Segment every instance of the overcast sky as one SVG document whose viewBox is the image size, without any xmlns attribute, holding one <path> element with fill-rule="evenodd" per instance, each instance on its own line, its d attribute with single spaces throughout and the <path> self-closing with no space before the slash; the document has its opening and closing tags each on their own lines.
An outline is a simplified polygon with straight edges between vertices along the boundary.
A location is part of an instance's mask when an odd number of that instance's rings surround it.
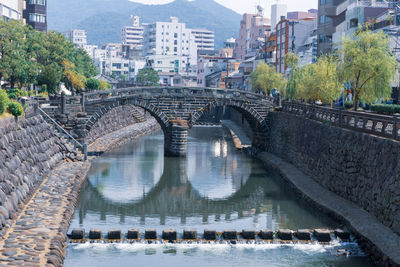
<svg viewBox="0 0 400 267">
<path fill-rule="evenodd" d="M 219 3 L 227 7 L 232 9 L 241 14 L 246 13 L 254 13 L 257 5 L 259 4 L 265 8 L 266 12 L 265 14 L 269 17 L 270 15 L 270 5 L 278 1 L 276 0 L 215 0 Z M 288 7 L 288 11 L 305 11 L 312 8 L 317 8 L 318 4 L 318 0 L 280 0 L 280 2 L 286 3 Z M 130 0 L 136 2 L 147 4 L 162 4 L 174 1 L 172 0 Z"/>
</svg>

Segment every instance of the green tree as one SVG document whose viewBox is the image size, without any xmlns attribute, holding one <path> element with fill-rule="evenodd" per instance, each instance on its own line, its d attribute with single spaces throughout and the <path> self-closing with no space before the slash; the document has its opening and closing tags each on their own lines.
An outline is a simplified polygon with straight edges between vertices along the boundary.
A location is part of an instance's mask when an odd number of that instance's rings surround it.
<svg viewBox="0 0 400 267">
<path fill-rule="evenodd" d="M 97 90 L 100 88 L 100 81 L 96 79 L 92 78 L 90 78 L 86 80 L 85 86 L 86 90 L 90 91 Z"/>
<path fill-rule="evenodd" d="M 396 59 L 391 52 L 387 35 L 382 32 L 374 33 L 360 28 L 355 34 L 353 39 L 349 38 L 344 39 L 340 50 L 341 60 L 341 72 L 345 80 L 351 82 L 354 102 L 354 109 L 357 109 L 360 101 L 371 103 L 380 99 L 389 99 L 391 95 L 392 89 L 390 83 L 394 76 L 397 63 Z"/>
<path fill-rule="evenodd" d="M 16 119 L 20 116 L 24 114 L 24 109 L 22 105 L 18 102 L 12 101 L 14 102 L 10 102 L 8 106 L 8 112 L 12 114 Z"/>
<path fill-rule="evenodd" d="M 331 56 L 321 56 L 315 64 L 309 64 L 298 70 L 300 79 L 298 81 L 296 90 L 297 94 L 296 95 L 298 99 L 308 100 L 312 100 L 314 101 L 319 100 L 324 103 L 330 103 L 340 97 L 343 85 L 340 79 L 338 69 L 338 63 L 335 57 Z"/>
<path fill-rule="evenodd" d="M 147 68 L 146 68 L 139 70 L 139 71 L 136 78 L 138 83 L 139 83 L 143 85 L 154 85 L 158 84 L 160 79 L 158 73 L 153 69 Z"/>
<path fill-rule="evenodd" d="M 8 106 L 10 101 L 7 94 L 5 90 L 1 90 L 0 88 L 0 115 L 4 113 Z"/>
<path fill-rule="evenodd" d="M 109 83 L 105 81 L 100 81 L 99 89 L 102 90 L 108 90 L 112 88 L 112 85 Z"/>
<path fill-rule="evenodd" d="M 274 67 L 271 67 L 264 63 L 260 63 L 251 75 L 251 83 L 253 90 L 258 92 L 262 91 L 268 94 L 275 88 L 276 88 L 281 92 L 285 89 L 285 80 L 283 76 L 275 71 Z"/>
<path fill-rule="evenodd" d="M 289 53 L 285 55 L 285 65 L 289 68 L 290 72 L 286 88 L 286 97 L 291 99 L 295 97 L 297 93 L 296 91 L 297 87 L 297 84 L 302 77 L 301 76 L 302 72 L 300 71 L 299 70 L 299 58 L 293 53 Z"/>
<path fill-rule="evenodd" d="M 70 61 L 75 65 L 75 71 L 83 75 L 87 78 L 93 77 L 94 76 L 98 74 L 98 72 L 95 66 L 93 65 L 92 60 L 88 54 L 85 50 L 81 48 L 76 48 L 78 49 L 73 49 L 70 57 Z"/>
</svg>

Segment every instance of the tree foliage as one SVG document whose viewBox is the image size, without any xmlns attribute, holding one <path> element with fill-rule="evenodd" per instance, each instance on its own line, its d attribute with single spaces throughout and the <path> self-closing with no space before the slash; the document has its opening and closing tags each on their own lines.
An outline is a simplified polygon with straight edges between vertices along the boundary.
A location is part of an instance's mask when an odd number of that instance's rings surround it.
<svg viewBox="0 0 400 267">
<path fill-rule="evenodd" d="M 139 70 L 137 77 L 137 82 L 143 85 L 154 85 L 158 84 L 160 79 L 158 73 L 153 69 L 148 68 L 144 68 L 144 69 Z"/>
<path fill-rule="evenodd" d="M 90 78 L 86 80 L 85 86 L 86 90 L 90 91 L 97 90 L 100 88 L 100 81 L 96 79 L 92 78 Z"/>
<path fill-rule="evenodd" d="M 360 28 L 353 38 L 348 38 L 344 39 L 340 52 L 341 64 L 341 72 L 345 81 L 349 81 L 352 86 L 354 105 L 355 110 L 361 100 L 369 103 L 382 99 L 389 99 L 391 95 L 392 89 L 390 83 L 394 76 L 397 62 L 391 51 L 387 35 L 382 32 L 374 33 Z"/>
<path fill-rule="evenodd" d="M 277 73 L 273 67 L 271 67 L 264 63 L 260 63 L 251 75 L 251 84 L 254 91 L 262 92 L 260 91 L 262 91 L 268 94 L 275 88 L 282 92 L 285 87 L 285 81 L 284 77 L 280 74 Z"/>
<path fill-rule="evenodd" d="M 4 113 L 7 108 L 10 101 L 7 94 L 5 90 L 1 90 L 0 88 L 0 115 Z"/>
<path fill-rule="evenodd" d="M 66 39 L 62 34 L 51 31 L 47 33 L 39 32 L 34 30 L 29 26 L 24 26 L 20 21 L 11 20 L 7 22 L 0 20 L 0 78 L 7 80 L 12 88 L 16 85 L 23 87 L 29 84 L 45 85 L 49 93 L 53 93 L 57 91 L 58 86 L 61 81 L 65 82 L 68 86 L 84 87 L 84 80 L 97 74 L 97 72 L 88 54 L 82 49 L 76 49 L 72 43 Z M 65 64 L 68 60 L 71 64 Z"/>
<path fill-rule="evenodd" d="M 109 83 L 105 81 L 100 81 L 99 88 L 101 90 L 108 90 L 112 88 L 112 85 Z"/>
</svg>

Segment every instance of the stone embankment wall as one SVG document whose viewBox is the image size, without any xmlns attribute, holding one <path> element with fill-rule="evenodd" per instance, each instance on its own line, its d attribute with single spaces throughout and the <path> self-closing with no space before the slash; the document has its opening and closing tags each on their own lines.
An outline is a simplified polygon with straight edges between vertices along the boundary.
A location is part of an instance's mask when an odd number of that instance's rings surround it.
<svg viewBox="0 0 400 267">
<path fill-rule="evenodd" d="M 113 109 L 108 112 L 99 119 L 93 126 L 89 133 L 87 134 L 86 141 L 89 144 L 98 138 L 112 132 L 128 126 L 133 124 L 139 122 L 138 118 L 132 114 L 145 114 L 144 110 L 140 108 L 128 105 L 123 105 L 125 106 L 120 106 Z M 149 116 L 148 112 L 146 116 L 147 117 Z"/>
<path fill-rule="evenodd" d="M 4 235 L 5 229 L 10 223 L 10 219 L 14 218 L 17 212 L 52 168 L 59 162 L 67 157 L 76 158 L 76 152 L 72 150 L 70 146 L 65 144 L 61 139 L 56 136 L 49 126 L 40 115 L 37 115 L 22 119 L 16 124 L 13 118 L 4 119 L 0 120 L 0 230 L 0 236 Z"/>
<path fill-rule="evenodd" d="M 267 151 L 292 164 L 302 171 L 310 176 L 322 186 L 361 207 L 377 218 L 380 222 L 389 227 L 400 235 L 400 143 L 391 140 L 327 125 L 290 114 L 273 112 L 268 117 L 269 123 Z"/>
</svg>

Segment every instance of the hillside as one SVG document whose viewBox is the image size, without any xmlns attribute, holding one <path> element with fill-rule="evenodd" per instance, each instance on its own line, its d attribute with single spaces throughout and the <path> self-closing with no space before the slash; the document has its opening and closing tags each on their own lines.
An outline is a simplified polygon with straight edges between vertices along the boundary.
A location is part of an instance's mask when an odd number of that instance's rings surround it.
<svg viewBox="0 0 400 267">
<path fill-rule="evenodd" d="M 185 22 L 188 28 L 204 28 L 215 31 L 216 37 L 216 48 L 221 47 L 226 39 L 232 37 L 236 37 L 239 29 L 241 16 L 235 12 L 211 0 L 196 0 L 192 1 L 182 0 L 176 0 L 172 3 L 161 5 L 145 5 L 131 2 L 127 0 L 70 0 L 68 1 L 58 0 L 49 1 L 48 12 L 48 17 L 49 29 L 60 31 L 64 31 L 73 28 L 78 28 L 85 29 L 88 34 L 88 43 L 100 45 L 109 42 L 120 42 L 120 31 L 121 27 L 129 24 L 129 16 L 133 14 L 141 17 L 142 22 L 166 21 L 172 16 L 178 17 L 181 22 Z"/>
</svg>

